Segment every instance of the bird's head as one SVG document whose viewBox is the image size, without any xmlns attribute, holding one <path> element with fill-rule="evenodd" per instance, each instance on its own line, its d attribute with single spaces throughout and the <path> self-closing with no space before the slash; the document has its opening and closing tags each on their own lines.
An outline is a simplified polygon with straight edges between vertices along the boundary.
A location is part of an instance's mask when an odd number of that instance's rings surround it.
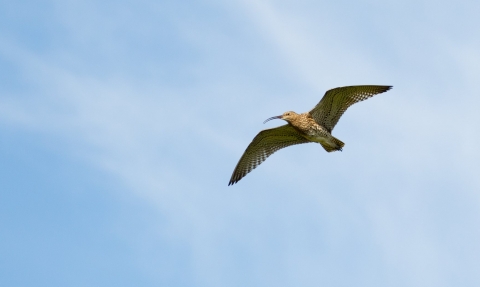
<svg viewBox="0 0 480 287">
<path fill-rule="evenodd" d="M 292 111 L 288 111 L 279 116 L 276 116 L 269 118 L 263 122 L 266 123 L 268 121 L 275 119 L 281 119 L 286 121 L 289 122 L 298 116 L 298 114 Z"/>
</svg>

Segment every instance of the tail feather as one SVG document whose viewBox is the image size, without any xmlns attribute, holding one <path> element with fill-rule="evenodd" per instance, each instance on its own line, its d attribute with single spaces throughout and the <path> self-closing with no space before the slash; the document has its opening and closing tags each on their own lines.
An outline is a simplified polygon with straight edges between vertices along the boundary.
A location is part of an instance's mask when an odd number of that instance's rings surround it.
<svg viewBox="0 0 480 287">
<path fill-rule="evenodd" d="M 331 152 L 339 150 L 342 151 L 342 149 L 345 144 L 341 141 L 338 139 L 334 137 L 332 137 L 331 140 L 332 140 L 332 144 L 321 143 L 322 146 L 327 152 Z"/>
</svg>

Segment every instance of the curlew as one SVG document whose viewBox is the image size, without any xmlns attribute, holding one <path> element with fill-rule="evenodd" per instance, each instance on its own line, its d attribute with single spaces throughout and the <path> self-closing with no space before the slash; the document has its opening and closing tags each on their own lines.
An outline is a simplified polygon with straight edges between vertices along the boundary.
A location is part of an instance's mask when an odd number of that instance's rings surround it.
<svg viewBox="0 0 480 287">
<path fill-rule="evenodd" d="M 361 86 L 351 86 L 335 88 L 327 91 L 319 103 L 309 112 L 298 114 L 292 111 L 286 112 L 279 116 L 275 116 L 267 119 L 264 123 L 273 119 L 280 119 L 285 120 L 288 124 L 273 128 L 263 130 L 257 134 L 247 148 L 237 164 L 229 182 L 229 186 L 235 184 L 265 160 L 268 156 L 281 149 L 293 145 L 312 142 L 319 143 L 327 152 L 342 151 L 344 143 L 330 134 L 344 112 L 352 105 L 356 103 L 367 99 L 375 95 L 388 91 L 393 86 L 363 85 Z"/>
</svg>

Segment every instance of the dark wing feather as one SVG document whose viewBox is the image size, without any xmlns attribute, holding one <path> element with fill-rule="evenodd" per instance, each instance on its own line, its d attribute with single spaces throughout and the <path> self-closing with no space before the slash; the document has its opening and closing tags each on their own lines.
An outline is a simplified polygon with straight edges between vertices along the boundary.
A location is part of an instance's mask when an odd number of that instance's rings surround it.
<svg viewBox="0 0 480 287">
<path fill-rule="evenodd" d="M 385 92 L 392 88 L 392 86 L 363 85 L 365 86 L 351 86 L 335 88 L 327 91 L 321 100 L 310 112 L 315 121 L 326 128 L 330 132 L 331 132 L 344 112 L 352 105 L 356 103 L 367 99 L 377 94 Z"/>
<path fill-rule="evenodd" d="M 264 161 L 265 161 L 268 156 L 281 149 L 292 145 L 301 144 L 309 142 L 298 132 L 291 126 L 289 124 L 278 127 L 264 130 L 258 133 L 257 135 L 249 145 L 236 166 L 230 180 L 229 185 L 232 185 L 236 183 L 250 172 Z"/>
</svg>

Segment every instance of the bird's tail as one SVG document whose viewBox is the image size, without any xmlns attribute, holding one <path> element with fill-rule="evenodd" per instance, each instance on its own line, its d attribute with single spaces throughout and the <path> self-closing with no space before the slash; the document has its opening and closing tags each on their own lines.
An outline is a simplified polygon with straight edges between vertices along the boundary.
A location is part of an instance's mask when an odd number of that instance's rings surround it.
<svg viewBox="0 0 480 287">
<path fill-rule="evenodd" d="M 321 143 L 322 147 L 328 152 L 338 151 L 338 150 L 342 151 L 342 149 L 345 144 L 343 142 L 336 138 L 332 136 L 330 140 L 330 143 Z"/>
</svg>

